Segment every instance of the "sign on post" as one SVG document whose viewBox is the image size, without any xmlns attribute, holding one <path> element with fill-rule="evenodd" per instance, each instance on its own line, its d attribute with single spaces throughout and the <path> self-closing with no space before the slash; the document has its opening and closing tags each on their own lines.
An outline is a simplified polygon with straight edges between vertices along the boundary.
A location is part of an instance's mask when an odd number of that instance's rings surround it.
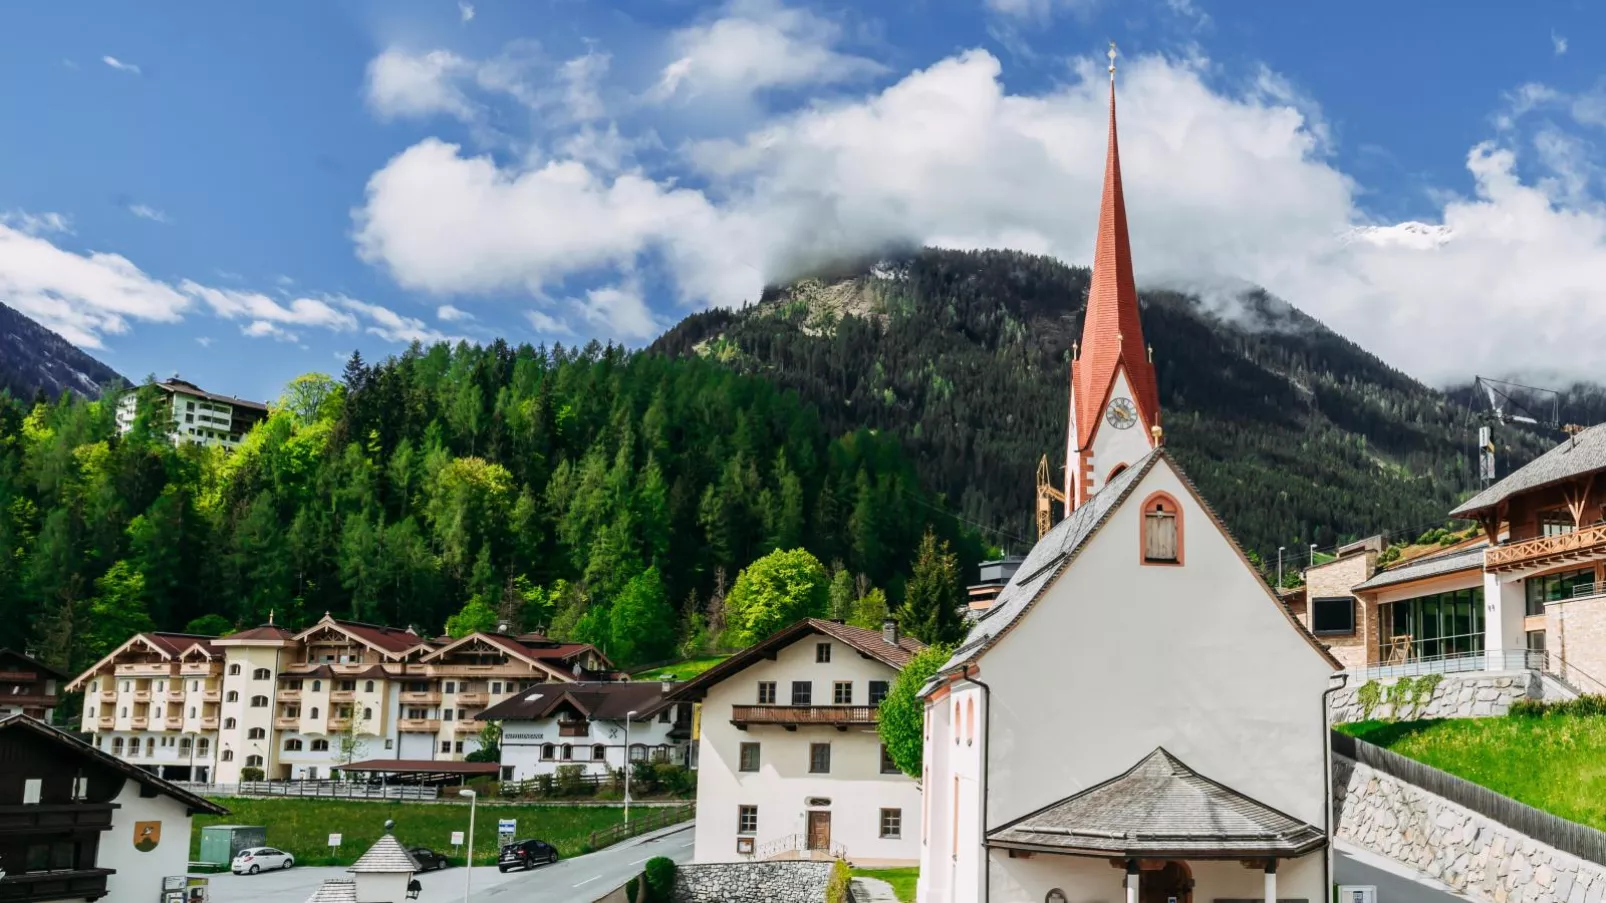
<svg viewBox="0 0 1606 903">
<path fill-rule="evenodd" d="M 342 842 L 342 833 L 332 833 L 328 835 L 328 847 L 339 847 Z"/>
<path fill-rule="evenodd" d="M 460 831 L 453 831 L 451 834 L 451 845 L 456 846 L 461 846 L 464 842 L 464 832 Z"/>
<path fill-rule="evenodd" d="M 498 823 L 498 835 L 514 835 L 516 832 L 517 819 L 500 819 Z"/>
</svg>

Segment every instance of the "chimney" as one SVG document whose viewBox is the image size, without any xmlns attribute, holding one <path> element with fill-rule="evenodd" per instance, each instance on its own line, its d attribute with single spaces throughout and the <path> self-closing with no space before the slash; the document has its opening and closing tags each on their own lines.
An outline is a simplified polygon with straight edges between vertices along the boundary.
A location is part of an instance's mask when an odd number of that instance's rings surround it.
<svg viewBox="0 0 1606 903">
<path fill-rule="evenodd" d="M 674 685 L 670 680 L 663 680 L 661 683 L 661 692 L 666 695 L 670 693 L 673 689 Z"/>
<path fill-rule="evenodd" d="M 897 645 L 899 641 L 899 634 L 897 621 L 891 618 L 887 618 L 883 623 L 882 630 L 882 637 L 885 642 L 892 645 Z"/>
</svg>

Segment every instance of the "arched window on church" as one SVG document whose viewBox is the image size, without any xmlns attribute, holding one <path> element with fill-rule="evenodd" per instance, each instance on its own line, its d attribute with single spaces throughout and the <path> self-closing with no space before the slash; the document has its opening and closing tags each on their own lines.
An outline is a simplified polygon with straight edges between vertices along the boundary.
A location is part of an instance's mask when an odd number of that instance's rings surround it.
<svg viewBox="0 0 1606 903">
<path fill-rule="evenodd" d="M 1183 561 L 1183 528 L 1180 509 L 1175 500 L 1168 494 L 1161 492 L 1150 495 L 1142 504 L 1142 563 L 1182 565 Z"/>
<path fill-rule="evenodd" d="M 973 744 L 975 736 L 975 701 L 973 697 L 966 701 L 966 727 L 967 745 Z"/>
<path fill-rule="evenodd" d="M 1117 477 L 1127 469 L 1128 465 L 1125 463 L 1120 463 L 1110 470 L 1105 481 L 1106 485 Z"/>
</svg>

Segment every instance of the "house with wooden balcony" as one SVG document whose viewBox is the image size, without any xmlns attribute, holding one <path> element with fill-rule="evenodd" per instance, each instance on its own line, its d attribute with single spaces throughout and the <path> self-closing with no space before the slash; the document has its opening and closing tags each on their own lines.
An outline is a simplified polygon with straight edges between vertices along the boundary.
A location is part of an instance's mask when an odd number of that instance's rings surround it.
<svg viewBox="0 0 1606 903">
<path fill-rule="evenodd" d="M 42 903 L 66 900 L 160 900 L 164 878 L 187 873 L 192 817 L 200 813 L 227 815 L 227 810 L 24 714 L 0 717 L 0 892 L 2 903 Z"/>
<path fill-rule="evenodd" d="M 0 648 L 0 718 L 13 714 L 23 714 L 49 723 L 52 719 L 61 689 L 67 681 L 67 676 L 32 657 L 10 649 Z"/>
<path fill-rule="evenodd" d="M 695 859 L 699 862 L 728 862 L 845 855 L 858 864 L 911 865 L 919 861 L 920 788 L 893 764 L 878 736 L 878 707 L 901 669 L 925 644 L 900 634 L 894 621 L 878 632 L 822 619 L 804 619 L 743 650 L 673 692 L 672 699 L 701 705 L 697 743 L 698 783 Z"/>
<path fill-rule="evenodd" d="M 601 776 L 625 766 L 626 762 L 654 762 L 690 766 L 692 704 L 671 699 L 677 684 L 666 682 L 581 682 L 542 684 L 520 692 L 478 714 L 476 723 L 499 722 L 502 728 L 501 761 L 503 780 L 528 780 L 568 766 L 586 775 Z"/>
</svg>

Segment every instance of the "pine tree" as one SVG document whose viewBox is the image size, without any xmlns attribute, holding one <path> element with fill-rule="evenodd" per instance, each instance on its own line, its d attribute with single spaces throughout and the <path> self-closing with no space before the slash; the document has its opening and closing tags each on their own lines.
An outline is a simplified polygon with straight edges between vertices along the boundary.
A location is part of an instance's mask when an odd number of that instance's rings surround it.
<svg viewBox="0 0 1606 903">
<path fill-rule="evenodd" d="M 897 613 L 902 630 L 928 644 L 954 643 L 962 638 L 963 631 L 960 607 L 962 589 L 957 560 L 946 542 L 939 543 L 934 534 L 928 531 L 921 540 L 919 552 L 906 587 L 904 600 Z"/>
</svg>

